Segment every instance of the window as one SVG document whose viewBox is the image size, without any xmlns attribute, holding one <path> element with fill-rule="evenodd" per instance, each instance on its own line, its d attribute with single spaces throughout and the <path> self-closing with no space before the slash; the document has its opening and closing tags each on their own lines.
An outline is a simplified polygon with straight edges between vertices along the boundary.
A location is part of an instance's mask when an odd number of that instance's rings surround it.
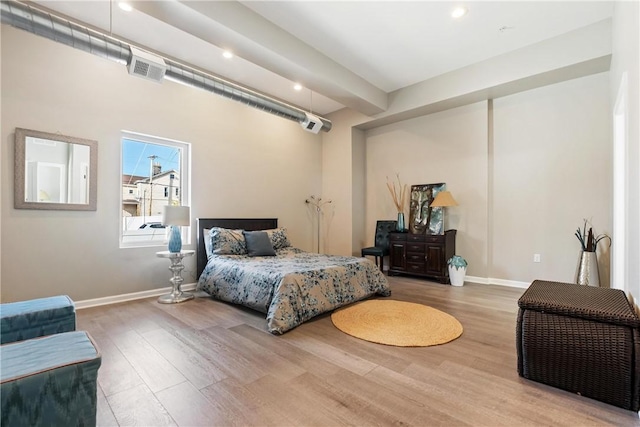
<svg viewBox="0 0 640 427">
<path fill-rule="evenodd" d="M 151 246 L 166 246 L 166 230 L 162 223 L 162 213 L 165 205 L 178 205 L 189 206 L 190 160 L 190 144 L 172 140 L 129 132 L 123 132 L 121 142 L 121 183 L 122 187 L 120 241 L 120 247 Z M 189 227 L 182 227 L 182 238 L 185 245 L 190 243 Z"/>
</svg>

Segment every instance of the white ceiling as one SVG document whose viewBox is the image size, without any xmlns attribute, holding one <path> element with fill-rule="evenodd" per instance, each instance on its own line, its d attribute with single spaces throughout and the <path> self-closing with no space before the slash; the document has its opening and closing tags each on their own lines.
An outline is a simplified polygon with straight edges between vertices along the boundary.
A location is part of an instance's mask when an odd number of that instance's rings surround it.
<svg viewBox="0 0 640 427">
<path fill-rule="evenodd" d="M 613 1 L 460 1 L 241 1 L 132 1 L 133 11 L 125 12 L 118 7 L 116 0 L 68 1 L 39 0 L 34 3 L 130 42 L 303 108 L 325 115 L 347 106 L 369 115 L 384 111 L 388 93 L 433 77 L 573 30 L 612 17 Z M 457 20 L 451 18 L 451 10 L 458 5 L 465 5 L 469 14 Z M 222 57 L 224 48 L 233 51 L 236 56 L 229 60 Z M 306 87 L 299 93 L 293 90 L 294 81 Z"/>
</svg>

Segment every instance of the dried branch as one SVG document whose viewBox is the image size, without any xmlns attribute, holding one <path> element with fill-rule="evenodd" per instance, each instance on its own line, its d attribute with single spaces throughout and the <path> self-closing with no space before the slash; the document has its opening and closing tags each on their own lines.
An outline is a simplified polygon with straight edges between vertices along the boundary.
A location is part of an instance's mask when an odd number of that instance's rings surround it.
<svg viewBox="0 0 640 427">
<path fill-rule="evenodd" d="M 396 187 L 396 182 L 390 183 L 387 175 L 387 186 L 390 193 L 393 201 L 399 213 L 404 211 L 403 208 L 406 202 L 407 192 L 407 185 L 401 183 L 398 172 L 397 174 L 396 172 L 397 188 Z"/>
</svg>

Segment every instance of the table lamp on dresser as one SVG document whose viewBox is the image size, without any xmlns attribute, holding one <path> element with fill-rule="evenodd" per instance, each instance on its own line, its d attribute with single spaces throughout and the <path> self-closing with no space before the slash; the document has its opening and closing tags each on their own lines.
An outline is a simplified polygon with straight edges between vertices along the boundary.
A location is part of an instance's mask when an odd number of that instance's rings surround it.
<svg viewBox="0 0 640 427">
<path fill-rule="evenodd" d="M 445 217 L 445 210 L 444 208 L 453 206 L 457 206 L 458 204 L 452 196 L 449 191 L 439 191 L 430 206 L 431 207 L 439 207 L 443 208 L 442 211 L 442 221 L 443 219 L 442 228 L 442 232 L 446 231 L 445 230 L 445 225 L 444 221 Z"/>
</svg>

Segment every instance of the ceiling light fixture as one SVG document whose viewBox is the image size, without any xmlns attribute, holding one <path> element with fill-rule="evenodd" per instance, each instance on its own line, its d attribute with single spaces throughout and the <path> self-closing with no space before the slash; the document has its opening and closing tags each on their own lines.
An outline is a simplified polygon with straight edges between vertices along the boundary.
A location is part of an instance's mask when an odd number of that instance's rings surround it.
<svg viewBox="0 0 640 427">
<path fill-rule="evenodd" d="M 451 16 L 455 19 L 461 18 L 462 16 L 466 15 L 468 11 L 467 8 L 463 7 L 460 6 L 453 9 Z"/>
<path fill-rule="evenodd" d="M 294 90 L 299 91 L 303 90 L 302 89 L 302 85 L 298 83 L 297 82 L 294 86 Z"/>
<path fill-rule="evenodd" d="M 133 8 L 130 4 L 123 2 L 119 2 L 118 5 L 121 9 L 127 12 L 131 12 L 133 9 Z"/>
<path fill-rule="evenodd" d="M 229 59 L 233 58 L 234 55 L 233 54 L 231 51 L 225 50 L 223 53 L 223 57 Z"/>
</svg>

